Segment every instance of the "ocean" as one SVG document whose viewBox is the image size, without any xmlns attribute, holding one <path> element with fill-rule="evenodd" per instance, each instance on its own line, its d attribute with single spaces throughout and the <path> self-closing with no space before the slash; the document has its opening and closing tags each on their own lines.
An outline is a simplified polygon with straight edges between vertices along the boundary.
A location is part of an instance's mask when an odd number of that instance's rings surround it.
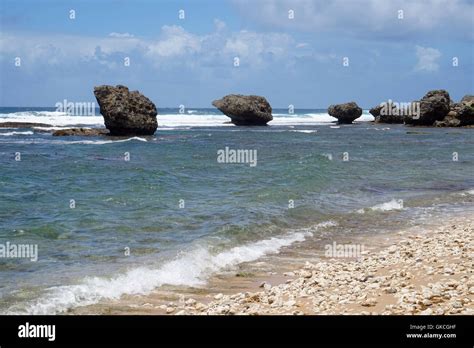
<svg viewBox="0 0 474 348">
<path fill-rule="evenodd" d="M 292 115 L 283 109 L 274 109 L 274 120 L 266 127 L 235 127 L 217 109 L 189 109 L 182 113 L 177 109 L 159 109 L 157 132 L 151 137 L 53 137 L 48 129 L 74 126 L 103 127 L 103 116 L 77 116 L 57 112 L 52 108 L 0 108 L 0 122 L 31 122 L 48 124 L 53 127 L 0 128 L 0 243 L 37 245 L 38 260 L 0 257 L 0 314 L 55 314 L 127 295 L 146 294 L 165 285 L 205 287 L 208 277 L 272 254 L 277 261 L 280 252 L 325 236 L 368 235 L 420 225 L 435 218 L 474 209 L 474 140 L 471 129 L 433 128 L 413 128 L 402 125 L 373 124 L 367 110 L 354 125 L 335 125 L 325 109 L 297 110 Z M 226 157 L 225 161 L 218 161 L 218 153 L 227 149 L 255 154 L 255 164 Z"/>
</svg>

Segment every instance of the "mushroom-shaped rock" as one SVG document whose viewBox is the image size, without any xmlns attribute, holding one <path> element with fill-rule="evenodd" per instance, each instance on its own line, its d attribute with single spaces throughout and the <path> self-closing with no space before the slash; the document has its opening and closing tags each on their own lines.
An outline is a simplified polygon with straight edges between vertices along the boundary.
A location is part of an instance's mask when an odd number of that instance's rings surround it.
<svg viewBox="0 0 474 348">
<path fill-rule="evenodd" d="M 328 114 L 338 119 L 338 123 L 345 124 L 351 124 L 355 119 L 359 118 L 362 114 L 362 109 L 354 102 L 347 102 L 349 103 L 338 104 L 329 106 L 328 110 Z"/>
<path fill-rule="evenodd" d="M 231 122 L 237 125 L 265 125 L 273 119 L 272 114 L 272 109 L 268 101 L 264 97 L 252 95 L 247 96 L 243 95 L 228 95 L 220 99 L 212 101 L 212 105 L 219 109 L 224 114 L 231 118 Z"/>
<path fill-rule="evenodd" d="M 118 136 L 141 135 L 152 135 L 156 130 L 158 125 L 156 117 L 157 113 L 156 105 L 138 91 L 130 92 L 127 87 L 120 85 L 115 86 L 103 85 L 94 88 L 94 94 L 100 107 L 100 113 L 103 115 L 106 128 L 110 131 L 109 135 Z"/>
</svg>

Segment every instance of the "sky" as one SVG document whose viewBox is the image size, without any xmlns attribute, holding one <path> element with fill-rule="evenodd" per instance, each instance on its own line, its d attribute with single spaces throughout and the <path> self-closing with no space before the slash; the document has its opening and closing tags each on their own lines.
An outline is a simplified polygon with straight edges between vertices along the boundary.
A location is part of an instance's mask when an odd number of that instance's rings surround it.
<svg viewBox="0 0 474 348">
<path fill-rule="evenodd" d="M 64 99 L 74 102 L 95 102 L 93 86 L 123 84 L 148 96 L 159 107 L 210 107 L 213 100 L 232 93 L 262 95 L 268 99 L 273 108 L 325 108 L 331 104 L 354 101 L 366 109 L 390 99 L 401 103 L 419 99 L 430 89 L 447 89 L 455 102 L 467 94 L 474 94 L 474 0 L 195 0 L 181 1 L 159 0 L 42 0 L 0 0 L 0 106 L 53 106 Z"/>
</svg>

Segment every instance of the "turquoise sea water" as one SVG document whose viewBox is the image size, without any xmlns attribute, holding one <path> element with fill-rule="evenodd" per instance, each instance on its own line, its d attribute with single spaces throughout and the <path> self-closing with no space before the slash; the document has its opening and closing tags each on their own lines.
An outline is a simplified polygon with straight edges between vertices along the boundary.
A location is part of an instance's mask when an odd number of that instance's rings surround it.
<svg viewBox="0 0 474 348">
<path fill-rule="evenodd" d="M 5 313 L 58 313 L 68 309 L 127 294 L 146 293 L 164 284 L 183 285 L 202 285 L 211 274 L 245 261 L 250 261 L 312 238 L 324 229 L 326 233 L 372 233 L 395 226 L 414 225 L 438 212 L 472 210 L 474 194 L 474 142 L 473 129 L 410 128 L 400 125 L 377 125 L 367 122 L 335 127 L 325 110 L 298 110 L 290 116 L 286 110 L 274 110 L 275 121 L 266 127 L 236 127 L 225 123 L 226 117 L 211 109 L 196 109 L 181 115 L 176 109 L 164 109 L 158 116 L 159 128 L 153 137 L 116 138 L 106 137 L 55 137 L 39 128 L 25 129 L 0 129 L 0 242 L 38 244 L 38 262 L 22 259 L 0 259 L 0 312 Z M 19 120 L 63 126 L 67 124 L 100 125 L 102 117 L 77 118 L 38 108 L 22 109 L 0 108 L 0 121 Z M 217 152 L 225 148 L 257 151 L 257 165 L 253 167 L 246 163 L 218 163 Z M 14 160 L 17 153 L 21 153 L 21 161 Z"/>
</svg>

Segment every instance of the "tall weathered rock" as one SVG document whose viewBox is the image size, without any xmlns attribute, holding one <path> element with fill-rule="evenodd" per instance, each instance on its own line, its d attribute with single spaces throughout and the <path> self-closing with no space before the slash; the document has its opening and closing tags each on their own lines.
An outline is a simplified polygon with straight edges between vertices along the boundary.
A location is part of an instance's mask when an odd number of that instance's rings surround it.
<svg viewBox="0 0 474 348">
<path fill-rule="evenodd" d="M 158 125 L 156 117 L 157 113 L 156 105 L 138 91 L 130 92 L 127 87 L 120 85 L 115 86 L 103 85 L 94 88 L 94 94 L 100 106 L 100 113 L 103 115 L 106 128 L 110 131 L 110 135 L 118 136 L 141 135 L 152 135 L 156 130 Z"/>
</svg>

